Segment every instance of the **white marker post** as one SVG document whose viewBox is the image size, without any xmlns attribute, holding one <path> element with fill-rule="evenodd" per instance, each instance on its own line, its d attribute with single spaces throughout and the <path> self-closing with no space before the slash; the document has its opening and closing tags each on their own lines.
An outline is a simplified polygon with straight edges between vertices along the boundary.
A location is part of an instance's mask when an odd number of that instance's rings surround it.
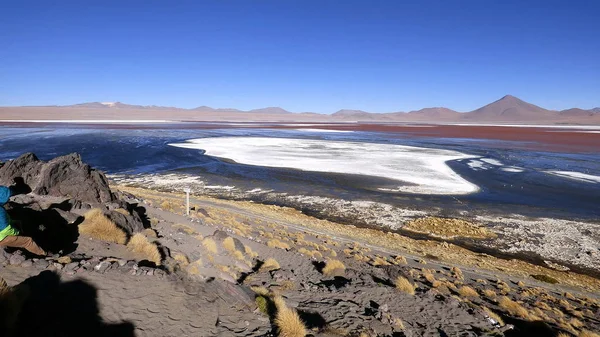
<svg viewBox="0 0 600 337">
<path fill-rule="evenodd" d="M 189 199 L 189 195 L 191 191 L 192 190 L 188 187 L 184 188 L 184 190 L 186 193 L 186 215 L 189 216 L 190 210 Z"/>
</svg>

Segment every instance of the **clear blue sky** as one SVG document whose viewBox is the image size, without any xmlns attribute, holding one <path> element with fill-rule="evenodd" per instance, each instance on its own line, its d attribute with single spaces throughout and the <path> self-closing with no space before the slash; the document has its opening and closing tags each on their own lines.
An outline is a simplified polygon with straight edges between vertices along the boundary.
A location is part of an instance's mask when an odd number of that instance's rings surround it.
<svg viewBox="0 0 600 337">
<path fill-rule="evenodd" d="M 434 106 L 444 106 L 466 112 L 509 94 L 550 109 L 600 107 L 600 0 L 497 1 L 493 0 L 461 1 L 300 0 L 178 1 L 26 1 L 0 0 L 0 105 L 24 105 L 69 104 L 92 101 L 119 101 L 132 104 L 177 106 L 190 108 L 202 105 L 248 109 L 277 105 L 294 112 L 309 111 L 330 113 L 342 108 L 360 109 L 374 112 L 403 111 Z"/>
</svg>

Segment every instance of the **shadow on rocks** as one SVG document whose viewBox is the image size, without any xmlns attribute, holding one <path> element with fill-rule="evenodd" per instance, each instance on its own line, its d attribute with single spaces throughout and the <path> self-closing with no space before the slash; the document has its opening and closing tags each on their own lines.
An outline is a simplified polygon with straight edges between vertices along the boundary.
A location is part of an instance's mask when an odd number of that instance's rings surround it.
<svg viewBox="0 0 600 337">
<path fill-rule="evenodd" d="M 113 337 L 134 337 L 134 326 L 130 321 L 117 324 L 108 324 L 103 322 L 99 314 L 96 287 L 82 280 L 76 280 L 63 283 L 55 272 L 45 271 L 38 275 L 28 278 L 19 287 L 25 287 L 29 290 L 29 294 L 19 315 L 14 336 L 63 336 L 68 337 L 72 336 Z"/>
<path fill-rule="evenodd" d="M 24 235 L 32 237 L 37 244 L 41 246 L 44 250 L 55 253 L 62 251 L 63 255 L 73 252 L 77 247 L 76 241 L 79 235 L 78 226 L 84 218 L 79 218 L 75 223 L 68 223 L 61 215 L 58 210 L 51 208 L 43 210 L 36 210 L 18 205 L 10 211 L 11 218 L 17 221 L 20 225 L 20 229 Z"/>
</svg>

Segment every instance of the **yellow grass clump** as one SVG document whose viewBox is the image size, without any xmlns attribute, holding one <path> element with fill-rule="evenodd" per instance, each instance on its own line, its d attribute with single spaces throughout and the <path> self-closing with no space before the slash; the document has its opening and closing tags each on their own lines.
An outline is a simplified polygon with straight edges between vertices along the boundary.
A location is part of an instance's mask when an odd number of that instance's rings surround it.
<svg viewBox="0 0 600 337">
<path fill-rule="evenodd" d="M 154 230 L 150 228 L 145 228 L 141 233 L 145 235 L 146 237 L 157 238 L 158 238 L 158 235 L 155 230 Z"/>
<path fill-rule="evenodd" d="M 127 240 L 127 236 L 125 232 L 114 223 L 107 218 L 100 209 L 93 209 L 84 214 L 84 220 L 78 227 L 80 234 L 83 234 L 99 240 L 121 244 L 125 244 Z"/>
<path fill-rule="evenodd" d="M 283 337 L 304 337 L 307 333 L 306 328 L 304 324 L 300 318 L 298 314 L 294 309 L 288 308 L 285 302 L 281 296 L 275 296 L 273 299 L 277 311 L 274 322 L 277 327 L 278 332 L 278 336 Z"/>
<path fill-rule="evenodd" d="M 394 283 L 396 288 L 397 289 L 408 294 L 413 295 L 415 294 L 415 285 L 409 282 L 405 277 L 399 276 L 398 276 Z"/>
<path fill-rule="evenodd" d="M 271 248 L 275 248 L 286 249 L 284 250 L 290 249 L 290 245 L 277 239 L 272 239 L 267 242 L 267 246 Z"/>
<path fill-rule="evenodd" d="M 395 264 L 399 264 L 406 265 L 407 263 L 407 261 L 405 257 L 399 255 L 395 257 L 394 260 L 397 263 Z"/>
<path fill-rule="evenodd" d="M 587 330 L 584 330 L 579 333 L 578 337 L 600 337 L 600 334 L 592 332 Z"/>
<path fill-rule="evenodd" d="M 327 261 L 325 266 L 322 270 L 323 274 L 326 275 L 330 276 L 340 272 L 342 273 L 344 272 L 346 268 L 344 264 L 340 261 L 336 259 L 332 259 Z"/>
<path fill-rule="evenodd" d="M 299 250 L 298 248 L 298 252 L 303 255 L 311 256 L 312 254 L 310 253 L 312 252 L 307 249 L 303 247 L 302 246 Z"/>
<path fill-rule="evenodd" d="M 452 272 L 452 276 L 459 280 L 464 280 L 464 277 L 461 269 L 457 267 L 452 267 L 451 272 Z"/>
<path fill-rule="evenodd" d="M 126 209 L 120 208 L 116 208 L 118 209 L 113 210 L 119 213 L 128 216 L 126 215 L 130 215 L 130 214 Z"/>
<path fill-rule="evenodd" d="M 127 245 L 127 248 L 149 261 L 153 262 L 157 265 L 161 265 L 161 255 L 156 244 L 149 242 L 147 238 L 141 233 L 136 233 L 130 240 Z"/>
<path fill-rule="evenodd" d="M 188 225 L 184 224 L 176 224 L 172 226 L 174 227 L 173 228 L 179 229 L 186 233 L 190 235 L 195 235 L 196 233 L 195 229 Z"/>
<path fill-rule="evenodd" d="M 215 241 L 212 238 L 208 237 L 202 240 L 202 244 L 205 249 L 211 253 L 216 254 L 218 251 L 217 245 Z"/>
<path fill-rule="evenodd" d="M 431 271 L 432 270 L 424 270 L 423 273 L 423 277 L 431 284 L 432 284 L 436 281 L 435 277 Z"/>
<path fill-rule="evenodd" d="M 232 254 L 234 258 L 238 259 L 239 260 L 243 260 L 241 261 L 245 260 L 245 258 L 242 252 L 238 250 L 235 250 Z"/>
<path fill-rule="evenodd" d="M 391 265 L 384 258 L 377 256 L 376 256 L 373 260 L 371 264 L 374 266 L 387 265 Z"/>
<path fill-rule="evenodd" d="M 244 249 L 246 254 L 247 255 L 251 258 L 256 258 L 258 255 L 258 253 L 254 252 L 251 248 L 250 246 L 244 245 Z"/>
<path fill-rule="evenodd" d="M 189 260 L 187 256 L 185 254 L 177 252 L 176 252 L 172 254 L 173 259 L 177 261 L 180 265 L 185 266 L 189 264 Z"/>
<path fill-rule="evenodd" d="M 235 243 L 232 237 L 228 237 L 223 240 L 223 247 L 230 252 L 232 252 L 236 251 Z"/>
<path fill-rule="evenodd" d="M 280 266 L 278 262 L 273 258 L 268 258 L 268 259 L 264 261 L 260 268 L 260 271 L 269 271 L 273 270 L 280 269 Z"/>
<path fill-rule="evenodd" d="M 495 298 L 497 296 L 496 292 L 490 289 L 486 289 L 482 291 L 483 295 L 489 298 Z"/>
<path fill-rule="evenodd" d="M 504 296 L 499 299 L 499 306 L 507 311 L 511 315 L 527 319 L 529 315 L 528 311 L 518 303 L 512 300 L 505 296 Z"/>
<path fill-rule="evenodd" d="M 505 324 L 501 317 L 497 314 L 488 308 L 487 307 L 483 307 L 483 309 L 489 317 L 496 321 L 500 326 L 504 326 Z"/>
<path fill-rule="evenodd" d="M 479 297 L 478 293 L 471 287 L 467 286 L 463 286 L 458 289 L 458 292 L 461 296 L 466 297 Z"/>
<path fill-rule="evenodd" d="M 447 238 L 464 237 L 478 239 L 492 238 L 496 236 L 496 234 L 479 224 L 460 219 L 454 219 L 434 217 L 427 217 L 409 221 L 404 224 L 403 229 L 415 232 L 428 234 L 435 237 Z"/>
</svg>

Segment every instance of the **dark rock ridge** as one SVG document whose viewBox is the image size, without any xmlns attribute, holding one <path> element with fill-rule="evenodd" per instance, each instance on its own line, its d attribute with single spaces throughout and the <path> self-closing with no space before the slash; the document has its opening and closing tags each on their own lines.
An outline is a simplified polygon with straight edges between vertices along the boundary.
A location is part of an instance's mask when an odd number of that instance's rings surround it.
<svg viewBox="0 0 600 337">
<path fill-rule="evenodd" d="M 26 153 L 15 159 L 7 162 L 0 167 L 0 185 L 11 185 L 20 179 L 30 190 L 39 195 L 66 196 L 85 202 L 94 203 L 101 203 L 112 202 L 116 200 L 115 196 L 111 193 L 106 176 L 101 172 L 82 162 L 80 154 L 75 153 L 55 158 L 47 162 L 41 161 L 32 153 Z"/>
<path fill-rule="evenodd" d="M 46 250 L 55 253 L 60 251 L 67 253 L 75 250 L 79 231 L 77 226 L 85 220 L 85 215 L 91 208 L 100 208 L 106 216 L 130 236 L 149 226 L 144 207 L 140 207 L 127 196 L 120 193 L 113 193 L 103 172 L 92 168 L 83 162 L 79 154 L 75 153 L 55 158 L 46 162 L 40 160 L 32 153 L 27 153 L 0 165 L 0 185 L 12 185 L 17 193 L 5 207 L 15 223 L 26 235 L 31 236 Z"/>
</svg>

